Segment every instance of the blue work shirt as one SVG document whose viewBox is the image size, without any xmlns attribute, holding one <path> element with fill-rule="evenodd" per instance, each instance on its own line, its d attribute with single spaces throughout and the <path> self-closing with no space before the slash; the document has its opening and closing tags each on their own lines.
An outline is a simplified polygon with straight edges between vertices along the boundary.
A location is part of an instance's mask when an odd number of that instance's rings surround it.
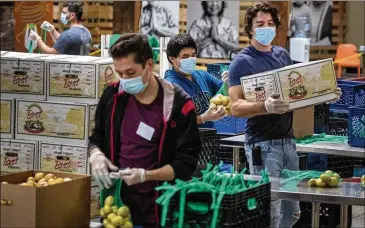
<svg viewBox="0 0 365 228">
<path fill-rule="evenodd" d="M 179 85 L 186 92 L 191 96 L 194 103 L 197 115 L 200 115 L 207 111 L 209 107 L 210 103 L 210 99 L 215 96 L 223 84 L 223 81 L 216 78 L 209 73 L 205 71 L 198 70 L 193 72 L 192 77 L 192 82 L 183 75 L 173 69 L 165 71 L 165 77 L 164 79 L 172 83 Z M 214 128 L 214 122 L 207 122 L 198 126 L 201 128 Z"/>
<path fill-rule="evenodd" d="M 281 68 L 292 64 L 292 61 L 288 52 L 284 48 L 277 46 L 273 46 L 270 52 L 263 52 L 256 50 L 253 46 L 249 46 L 241 51 L 232 62 L 229 69 L 229 86 L 234 86 L 241 85 L 240 80 L 241 77 L 247 76 Z M 292 126 L 293 115 L 292 111 L 281 115 L 274 114 L 260 115 L 247 119 L 245 130 L 246 136 L 246 142 L 250 144 L 263 141 L 275 139 L 294 138 Z"/>
<path fill-rule="evenodd" d="M 54 45 L 53 48 L 61 54 L 72 55 L 89 55 L 90 51 L 91 43 L 91 35 L 89 31 L 86 27 L 82 26 L 72 26 L 71 28 L 61 33 L 59 38 Z"/>
</svg>

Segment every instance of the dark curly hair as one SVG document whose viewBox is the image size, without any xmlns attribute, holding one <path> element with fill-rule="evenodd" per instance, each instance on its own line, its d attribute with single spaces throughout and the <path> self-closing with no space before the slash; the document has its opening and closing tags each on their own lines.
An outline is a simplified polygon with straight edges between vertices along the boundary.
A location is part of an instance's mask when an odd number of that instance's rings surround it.
<svg viewBox="0 0 365 228">
<path fill-rule="evenodd" d="M 252 39 L 252 34 L 249 33 L 252 31 L 253 24 L 252 26 L 253 20 L 256 16 L 257 16 L 258 12 L 270 13 L 271 15 L 276 28 L 278 28 L 281 24 L 279 17 L 279 14 L 278 9 L 268 3 L 264 2 L 260 2 L 255 4 L 246 10 L 246 12 L 244 24 L 244 30 L 250 39 Z"/>
</svg>

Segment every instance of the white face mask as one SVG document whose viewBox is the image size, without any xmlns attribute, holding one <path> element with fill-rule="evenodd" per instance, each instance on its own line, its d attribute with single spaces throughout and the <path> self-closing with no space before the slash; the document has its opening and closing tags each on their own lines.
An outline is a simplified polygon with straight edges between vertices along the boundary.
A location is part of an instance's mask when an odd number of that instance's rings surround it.
<svg viewBox="0 0 365 228">
<path fill-rule="evenodd" d="M 67 25 L 69 21 L 68 19 L 67 21 L 67 15 L 65 13 L 61 13 L 61 15 L 60 19 L 63 24 Z"/>
</svg>

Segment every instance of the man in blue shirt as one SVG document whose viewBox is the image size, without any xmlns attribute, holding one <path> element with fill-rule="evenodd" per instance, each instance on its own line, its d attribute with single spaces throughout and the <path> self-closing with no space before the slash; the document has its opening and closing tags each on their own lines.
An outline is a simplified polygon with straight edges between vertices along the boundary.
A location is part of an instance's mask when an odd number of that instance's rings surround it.
<svg viewBox="0 0 365 228">
<path fill-rule="evenodd" d="M 279 94 L 272 94 L 269 98 L 262 102 L 249 102 L 244 99 L 243 92 L 240 81 L 241 77 L 251 75 L 284 67 L 292 64 L 292 61 L 287 51 L 280 47 L 270 45 L 276 34 L 276 30 L 280 24 L 279 15 L 277 9 L 267 3 L 257 3 L 246 10 L 245 27 L 245 31 L 251 40 L 251 45 L 240 52 L 233 61 L 229 69 L 229 93 L 231 100 L 231 112 L 233 116 L 249 118 L 246 123 L 246 141 L 245 150 L 251 173 L 254 174 L 260 174 L 261 170 L 266 167 L 272 176 L 279 177 L 283 169 L 295 170 L 299 170 L 299 161 L 296 150 L 292 125 L 293 118 L 293 114 L 289 109 L 289 104 L 279 99 Z M 299 202 L 293 201 L 286 201 L 274 200 L 271 206 L 271 223 L 270 227 L 281 228 L 290 228 L 296 223 L 300 216 Z M 335 92 L 338 100 L 341 95 L 341 91 L 338 88 Z"/>
<path fill-rule="evenodd" d="M 90 51 L 91 41 L 91 35 L 88 29 L 81 24 L 83 9 L 81 3 L 77 3 L 69 2 L 63 8 L 62 14 L 60 19 L 62 23 L 66 25 L 70 25 L 69 29 L 61 34 L 56 31 L 53 25 L 45 21 L 41 26 L 41 28 L 49 32 L 54 42 L 56 42 L 53 47 L 48 47 L 37 33 L 32 30 L 30 33 L 30 39 L 36 43 L 43 53 L 50 54 L 56 54 L 79 55 L 89 55 Z"/>
<path fill-rule="evenodd" d="M 167 46 L 167 51 L 168 60 L 173 66 L 171 70 L 166 71 L 164 79 L 180 86 L 192 97 L 198 115 L 197 118 L 197 122 L 201 128 L 214 128 L 214 123 L 212 123 L 225 117 L 225 111 L 221 105 L 217 109 L 209 108 L 210 104 L 210 99 L 215 96 L 223 85 L 223 81 L 216 78 L 207 72 L 206 71 L 196 70 L 196 56 L 197 50 L 195 41 L 187 34 L 179 34 L 173 37 L 172 37 Z"/>
</svg>

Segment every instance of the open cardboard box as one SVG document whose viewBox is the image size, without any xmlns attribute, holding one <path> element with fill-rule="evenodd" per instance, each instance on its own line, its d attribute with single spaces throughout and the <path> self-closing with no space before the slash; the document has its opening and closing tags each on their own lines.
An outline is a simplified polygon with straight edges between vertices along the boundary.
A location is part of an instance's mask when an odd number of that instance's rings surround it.
<svg viewBox="0 0 365 228">
<path fill-rule="evenodd" d="M 80 228 L 85 227 L 89 227 L 90 219 L 90 199 L 91 177 L 87 175 L 74 174 L 70 173 L 41 171 L 33 170 L 5 175 L 0 177 L 1 182 L 7 181 L 10 184 L 1 184 L 1 200 L 11 200 L 12 205 L 1 205 L 1 218 L 0 227 L 49 227 L 66 228 L 75 227 Z M 73 181 L 37 188 L 17 185 L 26 181 L 27 177 L 34 176 L 37 172 L 42 172 L 46 174 L 51 173 L 58 177 L 69 177 Z"/>
</svg>

